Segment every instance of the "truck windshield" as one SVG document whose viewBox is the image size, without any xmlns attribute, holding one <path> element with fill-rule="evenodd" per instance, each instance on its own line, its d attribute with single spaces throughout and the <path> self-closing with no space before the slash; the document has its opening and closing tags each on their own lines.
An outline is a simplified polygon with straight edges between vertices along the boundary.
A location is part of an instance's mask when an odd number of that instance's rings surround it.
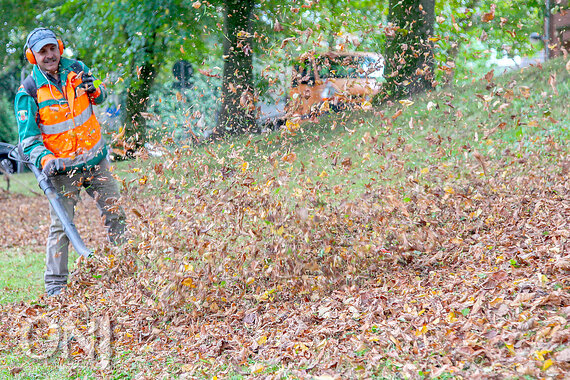
<svg viewBox="0 0 570 380">
<path fill-rule="evenodd" d="M 337 57 L 333 58 L 329 57 L 319 57 L 317 60 L 317 68 L 320 77 L 324 79 L 329 78 L 373 78 L 381 76 L 381 63 L 379 59 L 373 56 L 347 56 L 345 57 Z"/>
<path fill-rule="evenodd" d="M 294 65 L 293 80 L 293 88 L 301 84 L 307 84 L 311 85 L 315 82 L 315 77 L 313 72 L 312 65 L 310 59 L 302 62 L 298 62 Z"/>
</svg>

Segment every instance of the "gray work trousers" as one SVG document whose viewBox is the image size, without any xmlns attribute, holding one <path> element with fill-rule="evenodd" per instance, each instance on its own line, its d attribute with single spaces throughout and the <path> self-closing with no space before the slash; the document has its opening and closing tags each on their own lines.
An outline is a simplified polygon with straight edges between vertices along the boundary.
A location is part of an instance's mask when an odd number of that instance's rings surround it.
<svg viewBox="0 0 570 380">
<path fill-rule="evenodd" d="M 80 191 L 82 186 L 96 202 L 101 215 L 108 230 L 110 242 L 116 244 L 122 243 L 125 226 L 125 213 L 117 202 L 120 196 L 119 183 L 111 176 L 109 160 L 105 158 L 97 165 L 90 169 L 78 170 L 74 172 L 58 174 L 50 178 L 55 188 L 61 196 L 63 204 L 68 214 L 73 221 L 75 206 L 79 199 Z M 50 204 L 50 211 L 51 223 L 47 243 L 45 281 L 45 288 L 48 293 L 52 290 L 60 288 L 67 283 L 68 273 L 68 258 L 69 240 L 65 233 L 61 222 Z"/>
</svg>

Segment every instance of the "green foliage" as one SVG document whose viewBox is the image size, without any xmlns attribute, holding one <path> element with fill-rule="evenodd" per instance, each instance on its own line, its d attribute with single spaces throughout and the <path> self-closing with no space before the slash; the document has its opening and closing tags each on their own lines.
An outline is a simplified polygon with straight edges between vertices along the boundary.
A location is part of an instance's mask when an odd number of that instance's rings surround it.
<svg viewBox="0 0 570 380">
<path fill-rule="evenodd" d="M 128 0 L 112 1 L 108 0 L 80 1 L 64 3 L 58 10 L 62 16 L 69 17 L 72 24 L 77 26 L 74 38 L 79 55 L 91 61 L 99 63 L 105 71 L 115 73 L 127 87 L 137 78 L 136 71 L 130 71 L 148 63 L 159 66 L 164 63 L 163 57 L 168 57 L 167 62 L 173 62 L 177 59 L 184 58 L 195 62 L 205 55 L 205 41 L 197 36 L 201 26 L 206 26 L 208 19 L 190 6 L 188 2 L 173 0 L 164 1 L 154 0 L 136 1 Z M 151 46 L 160 46 L 160 50 L 156 50 L 154 55 L 149 55 Z M 199 53 L 186 56 L 185 51 Z"/>
<path fill-rule="evenodd" d="M 69 17 L 71 25 L 76 25 L 77 45 L 79 53 L 95 66 L 99 66 L 109 73 L 110 83 L 114 84 L 115 90 L 128 89 L 124 115 L 127 126 L 127 135 L 137 145 L 143 144 L 146 136 L 146 120 L 142 115 L 147 109 L 149 97 L 156 78 L 163 68 L 181 57 L 194 62 L 207 55 L 206 39 L 200 37 L 201 27 L 206 29 L 211 19 L 203 16 L 207 14 L 216 14 L 215 8 L 205 6 L 200 9 L 193 8 L 189 2 L 177 0 L 160 1 L 156 0 L 137 1 L 125 0 L 118 1 L 98 0 L 96 1 L 79 1 L 63 4 L 58 10 L 61 15 Z M 196 53 L 188 56 L 189 52 Z"/>
<path fill-rule="evenodd" d="M 154 89 L 149 104 L 149 112 L 154 116 L 149 123 L 149 139 L 156 141 L 162 141 L 166 143 L 185 144 L 192 140 L 199 141 L 209 136 L 216 125 L 216 120 L 219 106 L 220 80 L 215 78 L 209 78 L 205 80 L 203 76 L 199 75 L 195 77 L 192 87 L 183 89 L 173 89 L 170 83 Z"/>
<path fill-rule="evenodd" d="M 50 14 L 50 10 L 64 1 L 58 0 L 47 0 L 39 2 L 32 0 L 23 0 L 19 2 L 15 2 L 11 0 L 0 0 L 0 9 L 3 15 L 2 22 L 0 25 L 0 44 L 4 48 L 0 56 L 0 97 L 5 97 L 12 103 L 22 78 L 21 76 L 28 73 L 31 67 L 26 61 L 24 53 L 24 47 L 28 33 L 37 27 L 44 26 L 53 26 L 57 33 L 60 31 L 56 19 Z M 8 129 L 8 125 L 4 124 L 0 128 Z M 0 113 L 5 113 L 2 105 Z"/>
<path fill-rule="evenodd" d="M 25 0 L 15 9 L 11 1 L 1 0 L 0 9 L 8 9 L 5 23 L 0 26 L 0 40 L 7 51 L 2 57 L 3 65 L 0 71 L 0 91 L 11 100 L 20 81 L 20 69 L 26 65 L 21 51 L 27 33 L 36 26 L 51 26 L 64 40 L 73 56 L 83 59 L 100 76 L 104 78 L 111 91 L 131 96 L 128 101 L 124 100 L 123 115 L 127 115 L 127 121 L 134 120 L 145 123 L 139 116 L 146 111 L 156 112 L 160 105 L 151 101 L 169 91 L 170 69 L 177 59 L 186 59 L 196 67 L 207 70 L 213 68 L 211 56 L 222 57 L 221 47 L 224 40 L 222 14 L 224 1 L 198 2 L 175 0 L 77 0 L 73 1 L 49 0 L 41 2 Z M 388 1 L 354 0 L 324 0 L 316 2 L 301 2 L 294 0 L 267 0 L 257 2 L 254 11 L 252 34 L 254 59 L 255 97 L 258 101 L 273 102 L 286 97 L 290 74 L 290 59 L 310 50 L 319 51 L 337 49 L 382 52 L 388 60 L 394 50 L 387 39 Z M 533 54 L 543 47 L 530 44 L 530 32 L 542 33 L 544 10 L 544 2 L 515 0 L 496 2 L 489 0 L 453 0 L 448 2 L 436 2 L 433 49 L 436 62 L 435 79 L 440 84 L 452 81 L 465 82 L 489 70 L 486 61 L 496 53 L 497 58 Z M 567 1 L 552 1 L 553 12 L 567 6 Z M 386 88 L 388 95 L 395 95 L 397 88 Z M 169 104 L 163 112 L 168 113 L 174 108 Z"/>
<path fill-rule="evenodd" d="M 539 47 L 532 45 L 529 37 L 532 32 L 542 34 L 544 10 L 544 3 L 537 0 L 528 1 L 516 0 L 500 2 L 485 0 L 454 0 L 449 2 L 436 2 L 436 20 L 434 34 L 437 40 L 434 51 L 439 68 L 436 72 L 438 82 L 445 82 L 453 79 L 461 81 L 468 80 L 484 71 L 489 69 L 485 63 L 495 51 L 497 58 L 530 55 L 534 54 Z"/>
<path fill-rule="evenodd" d="M 381 28 L 382 24 L 386 24 L 387 10 L 387 1 L 377 1 L 361 0 L 357 1 L 341 0 L 327 0 L 305 4 L 290 0 L 286 1 L 265 1 L 261 3 L 258 11 L 260 15 L 259 20 L 255 27 L 261 34 L 263 38 L 259 40 L 259 47 L 266 53 L 272 55 L 279 55 L 283 49 L 286 54 L 293 57 L 310 50 L 320 51 L 341 49 L 346 50 L 380 51 L 383 45 L 384 38 Z"/>
<path fill-rule="evenodd" d="M 24 61 L 23 49 L 28 33 L 35 28 L 46 25 L 57 25 L 56 20 L 49 14 L 51 9 L 64 2 L 61 0 L 47 0 L 39 2 L 34 0 L 24 0 L 16 2 L 11 0 L 0 0 L 0 8 L 3 14 L 2 23 L 0 23 L 0 44 L 4 47 L 3 52 L 0 56 L 0 61 L 2 64 L 2 72 L 16 65 L 22 65 Z"/>
<path fill-rule="evenodd" d="M 18 138 L 16 122 L 14 111 L 13 102 L 9 100 L 7 96 L 0 94 L 0 141 L 14 144 L 17 142 Z"/>
</svg>

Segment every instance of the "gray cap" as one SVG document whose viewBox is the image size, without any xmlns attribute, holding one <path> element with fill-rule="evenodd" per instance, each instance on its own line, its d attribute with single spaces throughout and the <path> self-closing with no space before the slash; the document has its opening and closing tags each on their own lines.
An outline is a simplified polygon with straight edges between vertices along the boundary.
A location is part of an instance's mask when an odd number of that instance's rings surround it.
<svg viewBox="0 0 570 380">
<path fill-rule="evenodd" d="M 58 45 L 57 37 L 52 31 L 46 28 L 36 28 L 29 34 L 27 40 L 26 45 L 35 52 L 39 52 L 45 45 L 52 44 Z"/>
</svg>

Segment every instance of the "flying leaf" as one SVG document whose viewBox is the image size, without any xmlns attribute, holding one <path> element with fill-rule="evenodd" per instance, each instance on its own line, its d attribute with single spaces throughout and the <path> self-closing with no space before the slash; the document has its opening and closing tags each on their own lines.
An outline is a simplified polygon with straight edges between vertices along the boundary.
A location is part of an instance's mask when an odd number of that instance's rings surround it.
<svg viewBox="0 0 570 380">
<path fill-rule="evenodd" d="M 293 163 L 297 158 L 297 156 L 295 152 L 290 152 L 282 157 L 282 161 L 290 163 Z"/>
<path fill-rule="evenodd" d="M 496 6 L 495 4 L 491 4 L 489 12 L 482 14 L 481 19 L 482 22 L 486 23 L 492 21 L 495 17 L 495 12 Z"/>
<path fill-rule="evenodd" d="M 319 110 L 321 113 L 328 112 L 330 110 L 330 106 L 328 101 L 324 100 L 326 101 L 322 102 L 319 108 Z"/>
<path fill-rule="evenodd" d="M 397 119 L 402 113 L 403 112 L 402 109 L 398 109 L 394 114 L 392 117 L 393 120 Z"/>
<path fill-rule="evenodd" d="M 519 90 L 522 96 L 526 99 L 528 99 L 530 96 L 530 88 L 526 86 L 519 86 Z"/>
<path fill-rule="evenodd" d="M 551 73 L 549 78 L 548 82 L 552 89 L 554 93 L 554 94 L 558 96 L 559 94 L 558 90 L 556 86 L 556 73 Z"/>
<path fill-rule="evenodd" d="M 290 131 L 295 131 L 300 128 L 300 124 L 298 122 L 290 121 L 292 120 L 287 120 L 286 123 L 286 128 Z"/>
<path fill-rule="evenodd" d="M 542 367 L 543 372 L 544 371 L 551 367 L 553 364 L 553 363 L 552 359 L 547 359 L 544 363 Z"/>
<path fill-rule="evenodd" d="M 281 44 L 280 49 L 282 49 L 290 42 L 295 40 L 295 38 L 294 37 L 291 37 L 283 39 L 282 43 Z"/>
</svg>

